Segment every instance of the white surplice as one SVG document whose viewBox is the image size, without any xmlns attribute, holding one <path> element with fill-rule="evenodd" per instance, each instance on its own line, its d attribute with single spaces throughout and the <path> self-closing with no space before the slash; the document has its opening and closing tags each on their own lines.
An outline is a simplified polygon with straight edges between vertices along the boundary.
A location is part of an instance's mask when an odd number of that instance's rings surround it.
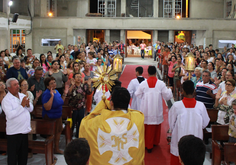
<svg viewBox="0 0 236 165">
<path fill-rule="evenodd" d="M 136 110 L 140 110 L 140 105 L 141 99 L 135 96 L 135 92 L 136 92 L 140 84 L 137 78 L 133 79 L 132 79 L 129 84 L 127 89 L 129 92 L 132 99 L 131 108 L 132 109 Z M 145 78 L 144 82 L 146 80 Z"/>
<path fill-rule="evenodd" d="M 208 124 L 210 120 L 205 106 L 202 102 L 196 101 L 196 104 L 194 108 L 185 108 L 185 107 L 182 101 L 178 101 L 173 104 L 173 105 L 170 110 L 168 116 L 169 124 L 172 134 L 170 149 L 171 154 L 176 155 L 174 156 L 179 156 L 178 147 L 178 143 L 181 138 L 182 137 L 186 135 L 193 135 L 198 138 L 203 139 L 203 130 Z"/>
<path fill-rule="evenodd" d="M 139 86 L 136 92 L 135 93 L 136 97 L 140 98 L 141 100 L 140 107 L 140 111 L 144 113 L 145 119 L 144 124 L 155 125 L 161 124 L 164 121 L 163 116 L 163 102 L 162 98 L 165 100 L 169 100 L 173 97 L 171 89 L 168 89 L 163 81 L 159 80 L 158 79 L 154 88 L 149 88 L 148 82 L 147 81 L 143 81 Z"/>
</svg>

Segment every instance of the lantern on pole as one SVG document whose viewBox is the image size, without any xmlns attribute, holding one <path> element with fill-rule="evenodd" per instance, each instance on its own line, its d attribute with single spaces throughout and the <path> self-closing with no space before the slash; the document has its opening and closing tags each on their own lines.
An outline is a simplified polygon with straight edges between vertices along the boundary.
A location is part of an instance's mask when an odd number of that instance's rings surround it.
<svg viewBox="0 0 236 165">
<path fill-rule="evenodd" d="M 191 77 L 191 71 L 192 73 L 195 69 L 195 58 L 192 52 L 191 52 L 187 54 L 185 58 L 185 69 L 189 74 L 189 81 Z"/>
<path fill-rule="evenodd" d="M 115 57 L 114 55 L 113 62 L 113 70 L 117 71 L 115 72 L 117 73 L 121 73 L 122 71 L 122 61 L 123 57 L 119 54 L 118 53 Z"/>
</svg>

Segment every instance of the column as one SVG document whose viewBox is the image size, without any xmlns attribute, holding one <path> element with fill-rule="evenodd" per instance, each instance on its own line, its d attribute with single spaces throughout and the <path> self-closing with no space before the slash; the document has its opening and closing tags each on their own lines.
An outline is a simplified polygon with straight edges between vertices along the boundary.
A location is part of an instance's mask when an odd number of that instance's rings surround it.
<svg viewBox="0 0 236 165">
<path fill-rule="evenodd" d="M 48 12 L 47 7 L 47 0 L 41 0 L 40 3 L 41 1 L 40 6 L 40 17 L 47 17 Z"/>
<path fill-rule="evenodd" d="M 108 6 L 108 2 L 109 1 L 105 0 L 105 5 L 104 16 L 107 17 L 108 16 L 107 11 Z"/>
<path fill-rule="evenodd" d="M 7 39 L 7 43 L 6 46 L 7 44 L 7 49 L 8 49 L 10 53 L 10 22 L 9 21 L 10 17 L 9 19 L 10 11 L 10 6 L 8 4 L 10 0 L 4 0 L 3 3 L 3 11 L 6 12 L 7 16 L 7 21 L 6 19 L 7 23 L 7 36 L 6 34 Z"/>
<path fill-rule="evenodd" d="M 105 31 L 105 40 L 109 45 L 110 41 L 110 31 L 111 30 L 107 29 Z"/>
<path fill-rule="evenodd" d="M 126 17 L 126 0 L 121 0 L 121 17 L 124 13 L 124 17 Z"/>
<path fill-rule="evenodd" d="M 206 31 L 204 36 L 205 38 L 205 42 L 203 46 L 204 46 L 204 50 L 206 46 L 207 47 L 209 44 L 213 44 L 213 30 L 211 29 Z M 214 44 L 213 46 L 215 46 Z"/>
<path fill-rule="evenodd" d="M 123 43 L 126 44 L 125 41 L 126 41 L 125 36 L 125 30 L 120 30 L 120 40 L 123 40 Z"/>
<path fill-rule="evenodd" d="M 86 14 L 89 13 L 89 0 L 78 0 L 77 5 L 77 17 L 85 17 Z"/>
<path fill-rule="evenodd" d="M 32 18 L 33 16 L 34 18 L 34 12 L 35 14 L 34 7 L 34 0 L 30 0 L 32 1 L 29 1 L 30 10 Z"/>
<path fill-rule="evenodd" d="M 172 18 L 175 18 L 175 0 L 172 0 Z"/>
<path fill-rule="evenodd" d="M 127 46 L 125 32 L 125 30 L 120 30 L 120 41 L 121 39 L 126 46 Z M 123 56 L 127 57 L 126 48 L 124 48 L 125 55 Z"/>
<path fill-rule="evenodd" d="M 32 32 L 30 34 L 25 36 L 25 50 L 27 50 L 29 48 L 33 49 L 33 45 Z M 28 34 L 30 30 L 25 30 L 25 33 Z M 32 49 L 33 53 L 35 53 L 34 49 L 33 51 Z"/>
<path fill-rule="evenodd" d="M 69 44 L 73 44 L 73 29 L 68 27 L 67 29 L 67 33 L 66 44 L 63 45 L 65 46 Z"/>
<path fill-rule="evenodd" d="M 153 0 L 153 17 L 156 18 L 158 17 L 159 7 L 159 1 L 157 0 Z"/>
<path fill-rule="evenodd" d="M 170 42 L 174 43 L 174 30 L 169 30 L 168 38 L 168 42 Z"/>
<path fill-rule="evenodd" d="M 152 43 L 152 47 L 156 42 L 157 40 L 158 42 L 158 30 L 153 30 Z M 153 51 L 152 55 L 153 53 L 153 57 L 154 59 L 155 51 L 154 53 L 154 49 L 153 47 Z"/>
</svg>

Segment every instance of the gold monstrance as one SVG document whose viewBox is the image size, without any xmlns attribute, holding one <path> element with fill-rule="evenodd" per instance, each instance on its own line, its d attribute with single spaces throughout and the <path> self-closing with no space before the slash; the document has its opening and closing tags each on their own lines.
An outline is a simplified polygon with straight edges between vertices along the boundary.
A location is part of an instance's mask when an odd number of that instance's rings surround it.
<svg viewBox="0 0 236 165">
<path fill-rule="evenodd" d="M 112 66 L 107 67 L 105 64 L 104 66 L 98 67 L 99 68 L 95 71 L 94 72 L 95 75 L 93 79 L 92 77 L 92 80 L 94 83 L 93 87 L 97 88 L 97 90 L 101 90 L 102 89 L 103 94 L 102 99 L 105 100 L 106 98 L 105 93 L 106 93 L 105 89 L 105 85 L 107 85 L 107 87 L 110 91 L 112 87 L 116 83 L 112 82 L 118 78 L 116 74 L 116 71 L 114 70 L 112 70 Z"/>
</svg>

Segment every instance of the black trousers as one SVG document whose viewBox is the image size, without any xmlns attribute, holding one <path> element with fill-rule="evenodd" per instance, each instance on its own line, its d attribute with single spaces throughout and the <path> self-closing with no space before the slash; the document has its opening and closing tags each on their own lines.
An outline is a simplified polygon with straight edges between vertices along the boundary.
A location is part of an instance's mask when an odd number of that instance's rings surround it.
<svg viewBox="0 0 236 165">
<path fill-rule="evenodd" d="M 16 134 L 14 135 L 7 135 L 7 150 L 8 160 L 7 158 L 8 165 L 27 165 L 28 153 L 28 134 Z"/>
<path fill-rule="evenodd" d="M 73 110 L 72 119 L 72 133 L 74 130 L 75 124 L 76 126 L 76 133 L 75 137 L 78 138 L 79 134 L 79 130 L 80 124 L 83 118 L 84 118 L 85 108 L 81 107 L 83 108 L 81 108 L 77 110 Z"/>
<path fill-rule="evenodd" d="M 141 58 L 143 58 L 144 60 L 145 52 L 144 51 L 146 50 L 141 50 Z"/>
</svg>

